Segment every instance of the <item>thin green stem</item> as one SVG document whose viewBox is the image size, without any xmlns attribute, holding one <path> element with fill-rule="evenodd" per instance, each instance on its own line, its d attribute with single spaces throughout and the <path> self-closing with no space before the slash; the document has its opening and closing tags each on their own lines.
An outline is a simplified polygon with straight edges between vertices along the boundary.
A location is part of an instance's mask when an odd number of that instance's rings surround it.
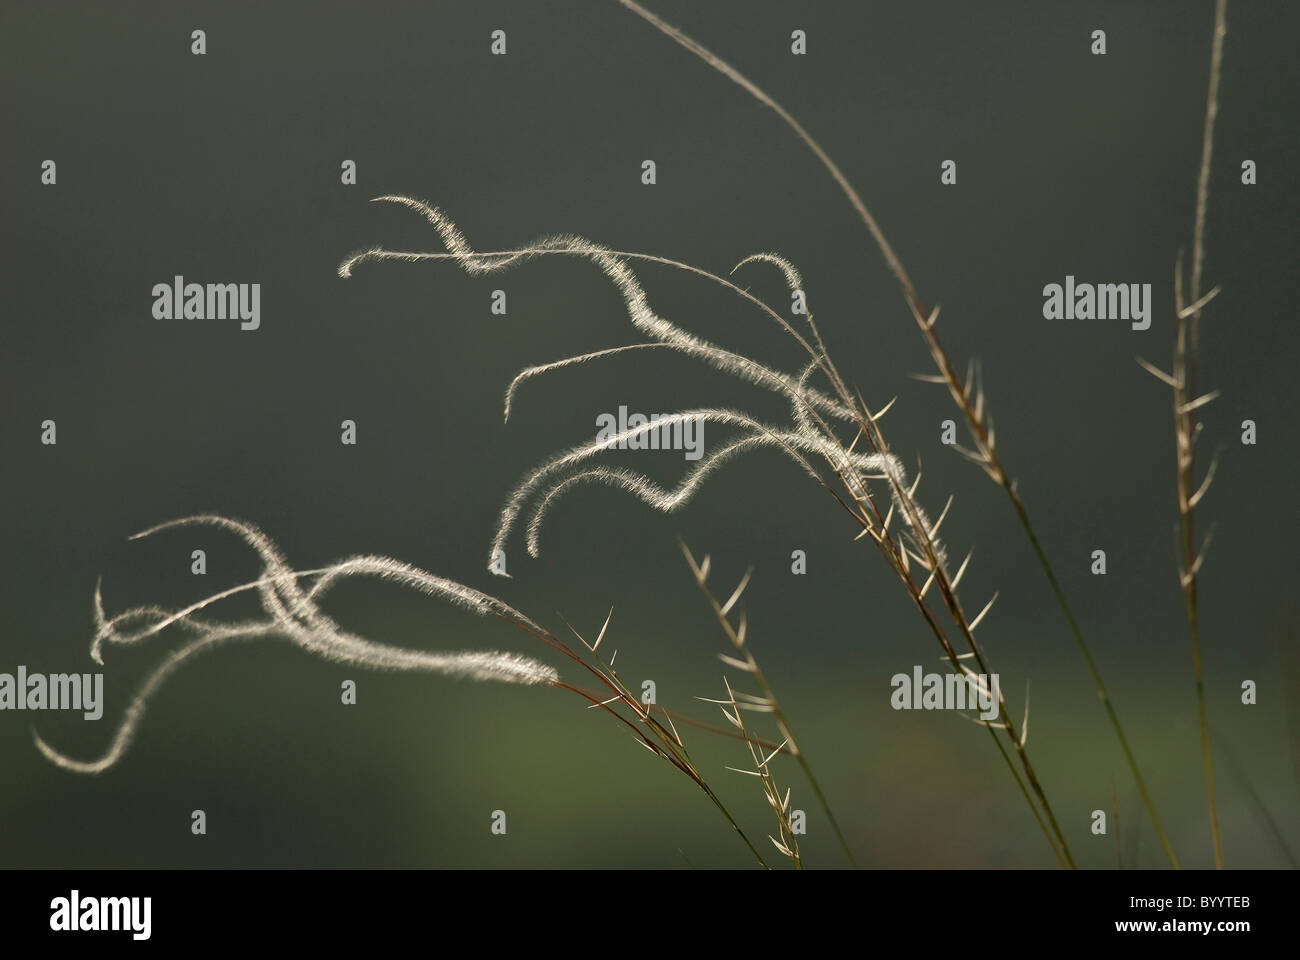
<svg viewBox="0 0 1300 960">
<path fill-rule="evenodd" d="M 1090 650 L 1061 586 L 1034 530 L 1018 494 L 1009 483 L 1004 486 L 1025 533 L 1034 550 L 1039 563 L 1051 587 L 1083 659 L 1139 791 L 1143 804 L 1154 825 L 1167 858 L 1174 869 L 1179 869 L 1179 863 L 1128 741 Z"/>
</svg>

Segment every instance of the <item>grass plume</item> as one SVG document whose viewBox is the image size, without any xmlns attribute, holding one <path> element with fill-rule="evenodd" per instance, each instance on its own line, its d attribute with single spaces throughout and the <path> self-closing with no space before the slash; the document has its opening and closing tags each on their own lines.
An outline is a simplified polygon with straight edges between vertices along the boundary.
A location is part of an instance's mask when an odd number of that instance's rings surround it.
<svg viewBox="0 0 1300 960">
<path fill-rule="evenodd" d="M 420 213 L 437 228 L 447 252 L 403 252 L 374 247 L 343 260 L 338 273 L 347 278 L 361 262 L 451 260 L 472 274 L 503 269 L 540 255 L 563 254 L 590 260 L 620 289 L 633 327 L 669 346 L 707 361 L 718 370 L 783 394 L 790 403 L 791 424 L 768 425 L 736 409 L 702 408 L 679 412 L 653 423 L 627 428 L 611 438 L 588 441 L 554 455 L 526 475 L 507 496 L 488 555 L 503 549 L 529 503 L 534 504 L 525 537 L 530 555 L 538 555 L 541 524 L 551 503 L 575 484 L 597 482 L 623 489 L 658 511 L 672 512 L 682 507 L 708 476 L 743 453 L 768 447 L 782 451 L 848 510 L 863 537 L 869 534 L 888 566 L 910 596 L 956 671 L 972 673 L 965 659 L 973 658 L 983 673 L 990 673 L 974 634 L 993 604 L 991 599 L 975 618 L 968 617 L 956 591 L 970 558 L 953 574 L 939 532 L 952 500 L 933 522 L 917 496 L 920 474 L 910 478 L 886 441 L 879 422 L 893 401 L 874 412 L 844 380 L 827 352 L 811 308 L 805 315 L 807 336 L 765 302 L 706 269 L 663 257 L 612 250 L 572 235 L 549 237 L 516 249 L 480 252 L 469 246 L 460 230 L 443 211 L 411 198 L 385 197 Z M 796 377 L 697 338 L 652 310 L 644 288 L 628 263 L 632 260 L 655 262 L 681 269 L 738 291 L 768 318 L 774 318 L 808 356 Z M 738 436 L 700 461 L 675 488 L 665 488 L 636 470 L 587 465 L 613 445 L 691 417 L 732 428 Z M 1072 854 L 1026 750 L 1026 740 L 999 692 L 998 721 L 985 724 L 1060 863 L 1073 868 Z M 795 265 L 775 254 L 763 253 L 743 259 L 732 272 L 753 262 L 779 268 L 787 285 L 800 283 Z M 527 369 L 529 377 L 614 353 L 604 351 Z M 952 625 L 944 628 L 928 595 L 933 586 Z M 960 655 L 947 634 L 950 628 L 966 651 Z M 836 493 L 828 478 L 833 476 L 844 492 Z"/>
<path fill-rule="evenodd" d="M 430 672 L 461 679 L 547 686 L 570 691 L 631 729 L 636 741 L 696 784 L 735 830 L 761 865 L 768 865 L 692 761 L 670 711 L 643 705 L 599 652 L 610 618 L 592 644 L 573 631 L 588 652 L 584 655 L 508 603 L 476 589 L 387 557 L 360 554 L 317 569 L 293 570 L 271 539 L 253 524 L 213 514 L 203 514 L 162 523 L 131 537 L 138 540 L 168 530 L 197 525 L 212 526 L 238 536 L 257 556 L 263 568 L 258 579 L 219 591 L 176 611 L 152 605 L 134 607 L 110 617 L 105 612 L 99 583 L 92 599 L 95 629 L 90 646 L 91 658 L 102 665 L 105 648 L 140 645 L 174 627 L 190 636 L 153 668 L 132 697 L 107 748 L 97 759 L 80 760 L 58 750 L 33 731 L 36 747 L 53 764 L 75 773 L 98 774 L 116 765 L 130 747 L 151 698 L 177 669 L 201 655 L 233 641 L 281 638 L 327 661 L 379 670 Z M 346 631 L 320 608 L 319 602 L 342 580 L 362 576 L 389 581 L 480 615 L 494 615 L 548 646 L 596 681 L 596 691 L 565 681 L 554 667 L 522 654 L 493 651 L 433 652 L 381 644 Z M 214 620 L 207 611 L 233 596 L 256 592 L 263 610 L 260 618 L 236 621 Z M 691 720 L 691 726 L 731 734 Z"/>
<path fill-rule="evenodd" d="M 99 773 L 114 765 L 126 753 L 144 716 L 150 698 L 175 671 L 198 656 L 234 641 L 281 638 L 330 662 L 391 671 L 426 671 L 464 679 L 527 684 L 556 684 L 560 679 L 555 669 L 530 657 L 495 651 L 440 652 L 413 650 L 375 642 L 346 631 L 319 608 L 318 601 L 338 580 L 352 576 L 371 576 L 393 581 L 482 615 L 493 613 L 533 630 L 542 629 L 521 613 L 492 596 L 388 558 L 355 556 L 324 568 L 292 571 L 275 545 L 254 525 L 215 515 L 198 515 L 161 524 L 135 535 L 132 539 L 144 538 L 166 530 L 195 525 L 214 526 L 235 534 L 254 550 L 264 567 L 258 579 L 220 592 L 173 612 L 153 605 L 128 609 L 110 618 L 104 611 L 101 588 L 97 583 L 92 606 L 96 628 L 90 647 L 91 658 L 102 665 L 105 646 L 133 646 L 155 637 L 173 625 L 191 636 L 168 654 L 150 672 L 134 694 L 104 754 L 92 760 L 77 760 L 59 751 L 34 734 L 37 747 L 53 764 L 81 773 Z M 225 622 L 197 615 L 228 597 L 256 591 L 264 614 L 258 619 Z"/>
</svg>

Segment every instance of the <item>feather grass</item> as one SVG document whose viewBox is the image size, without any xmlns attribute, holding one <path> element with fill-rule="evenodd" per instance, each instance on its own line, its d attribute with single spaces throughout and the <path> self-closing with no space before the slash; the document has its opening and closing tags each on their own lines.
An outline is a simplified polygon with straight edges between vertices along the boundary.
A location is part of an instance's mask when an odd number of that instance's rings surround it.
<svg viewBox="0 0 1300 960">
<path fill-rule="evenodd" d="M 775 318 L 809 357 L 796 378 L 698 338 L 652 311 L 646 291 L 626 261 L 634 259 L 670 265 L 734 288 L 734 284 L 703 268 L 654 255 L 615 252 L 578 236 L 552 236 L 517 249 L 480 252 L 469 246 L 457 225 L 441 210 L 408 198 L 384 197 L 422 213 L 438 229 L 447 253 L 392 252 L 378 246 L 344 260 L 339 276 L 350 276 L 357 265 L 368 260 L 451 260 L 470 273 L 489 272 L 552 252 L 593 260 L 621 291 L 632 326 L 656 339 L 708 360 L 716 369 L 782 392 L 791 403 L 791 425 L 767 425 L 736 409 L 700 408 L 672 414 L 657 423 L 628 428 L 614 437 L 582 443 L 547 459 L 513 487 L 502 509 L 488 555 L 504 549 L 527 503 L 535 503 L 525 534 L 530 555 L 538 554 L 541 525 L 553 501 L 578 483 L 604 483 L 626 490 L 657 511 L 673 512 L 688 502 L 704 480 L 742 453 L 767 447 L 781 450 L 834 496 L 875 543 L 919 610 L 956 670 L 968 672 L 925 595 L 936 585 L 944 607 L 968 653 L 984 673 L 990 673 L 974 634 L 992 603 L 971 621 L 957 596 L 957 579 L 949 573 L 947 552 L 937 533 L 948 508 L 933 522 L 917 497 L 920 472 L 910 479 L 881 432 L 880 420 L 893 401 L 875 413 L 844 381 L 827 351 L 812 310 L 805 315 L 808 337 L 797 331 L 768 304 L 745 291 L 742 295 L 766 315 Z M 736 429 L 741 435 L 700 462 L 678 486 L 668 489 L 632 469 L 585 466 L 615 444 L 692 417 Z M 988 730 L 1055 854 L 1064 866 L 1074 867 L 1073 857 L 1029 757 L 1025 742 L 999 693 L 999 717 Z M 735 269 L 757 261 L 780 269 L 788 285 L 802 282 L 793 263 L 770 252 L 744 258 Z M 888 509 L 882 513 L 869 486 L 883 482 Z M 848 500 L 836 494 L 815 463 L 838 479 Z M 826 416 L 856 431 L 846 443 Z M 826 381 L 821 391 L 810 385 L 815 376 Z M 583 362 L 613 353 L 583 354 Z M 902 530 L 889 529 L 896 515 Z M 545 371 L 561 370 L 560 364 L 549 364 Z"/>
<path fill-rule="evenodd" d="M 548 686 L 570 691 L 630 728 L 639 743 L 695 783 L 728 821 L 761 865 L 768 865 L 690 757 L 672 719 L 678 714 L 659 708 L 668 726 L 656 719 L 654 708 L 643 705 L 598 652 L 608 623 L 584 656 L 505 601 L 466 585 L 384 556 L 357 555 L 324 567 L 294 571 L 270 538 L 254 525 L 215 514 L 203 514 L 162 523 L 131 537 L 136 540 L 166 531 L 196 525 L 213 526 L 238 536 L 258 557 L 263 569 L 259 579 L 222 590 L 176 611 L 153 605 L 133 607 L 109 618 L 104 609 L 101 583 L 96 585 L 92 606 L 95 629 L 90 646 L 91 658 L 102 665 L 105 648 L 140 645 L 174 627 L 194 636 L 169 653 L 150 671 L 129 702 L 108 746 L 99 757 L 87 760 L 70 757 L 33 731 L 35 746 L 51 763 L 74 773 L 99 774 L 116 765 L 128 751 L 143 720 L 149 700 L 178 669 L 202 654 L 234 641 L 279 638 L 331 662 L 379 670 L 429 672 L 459 679 Z M 340 581 L 356 577 L 372 577 L 392 582 L 479 615 L 494 615 L 545 644 L 595 679 L 600 689 L 594 691 L 565 681 L 554 667 L 526 655 L 497 651 L 440 652 L 415 650 L 375 642 L 343 630 L 318 604 Z M 232 597 L 256 592 L 262 607 L 261 619 L 222 621 L 198 614 Z M 732 735 L 690 719 L 690 725 Z"/>
</svg>

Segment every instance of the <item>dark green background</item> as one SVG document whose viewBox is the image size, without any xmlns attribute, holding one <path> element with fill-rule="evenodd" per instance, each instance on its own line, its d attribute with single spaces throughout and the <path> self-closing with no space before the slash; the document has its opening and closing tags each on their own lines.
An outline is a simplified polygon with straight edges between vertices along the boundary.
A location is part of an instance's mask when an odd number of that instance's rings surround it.
<svg viewBox="0 0 1300 960">
<path fill-rule="evenodd" d="M 889 676 L 919 663 L 938 670 L 937 649 L 897 584 L 829 497 L 776 453 L 731 465 L 682 513 L 665 518 L 610 490 L 587 488 L 557 506 L 535 562 L 514 542 L 508 582 L 483 570 L 497 511 L 517 477 L 548 454 L 592 436 L 596 413 L 730 404 L 781 421 L 780 401 L 683 358 L 644 352 L 528 384 L 508 426 L 500 398 L 513 373 L 530 364 L 639 339 L 609 283 L 589 264 L 548 258 L 499 277 L 469 278 L 452 264 L 373 264 L 340 281 L 337 263 L 360 246 L 439 250 L 436 236 L 415 214 L 367 199 L 404 192 L 443 206 L 478 248 L 507 247 L 560 231 L 725 272 L 747 253 L 775 249 L 799 263 L 835 359 L 873 405 L 901 396 L 885 425 L 896 452 L 925 464 L 922 499 L 935 510 L 957 495 L 944 531 L 953 553 L 976 552 L 963 592 L 973 610 L 1000 589 L 983 641 L 1016 709 L 1031 678 L 1030 752 L 1082 865 L 1115 866 L 1115 838 L 1089 835 L 1089 813 L 1118 797 L 1125 864 L 1163 863 L 1082 664 L 1002 493 L 937 440 L 951 405 L 940 389 L 907 378 L 929 361 L 881 257 L 824 170 L 768 109 L 614 2 L 555 3 L 5 3 L 0 18 L 4 264 L 0 365 L 4 564 L 0 585 L 0 670 L 87 671 L 91 590 L 101 574 L 109 611 L 141 603 L 182 604 L 257 575 L 253 557 L 231 538 L 198 529 L 127 544 L 126 536 L 161 520 L 213 510 L 260 524 L 301 568 L 360 552 L 386 554 L 498 594 L 548 625 L 595 630 L 613 605 L 610 640 L 628 680 L 655 679 L 661 703 L 714 720 L 723 639 L 691 583 L 675 538 L 713 555 L 719 591 L 754 564 L 749 634 L 865 865 L 1050 867 L 1052 855 L 985 734 L 953 714 L 891 711 Z M 1077 608 L 1185 864 L 1211 863 L 1187 635 L 1174 570 L 1170 393 L 1136 366 L 1135 354 L 1169 365 L 1174 256 L 1190 242 L 1212 19 L 1211 3 L 652 3 L 652 8 L 737 65 L 794 112 L 857 184 L 929 301 L 942 303 L 941 333 L 955 358 L 982 358 L 1001 449 Z M 626 731 L 564 693 L 340 669 L 280 642 L 233 647 L 191 664 L 160 691 L 126 760 L 95 779 L 52 768 L 31 746 L 31 714 L 0 713 L 0 866 L 746 866 L 748 854 L 698 790 L 631 743 Z M 1225 289 L 1203 321 L 1203 382 L 1224 392 L 1204 413 L 1204 456 L 1223 446 L 1220 478 L 1202 513 L 1218 529 L 1202 582 L 1209 707 L 1220 751 L 1221 804 L 1228 866 L 1286 866 L 1252 791 L 1297 846 L 1297 639 L 1289 626 L 1296 571 L 1295 114 L 1297 7 L 1261 1 L 1230 8 L 1206 276 Z M 520 633 L 379 583 L 340 587 L 328 610 L 360 634 L 409 647 L 543 650 Z M 707 282 L 649 267 L 640 271 L 656 310 L 695 332 L 790 370 L 802 360 L 771 322 Z M 1151 282 L 1156 318 L 1142 334 L 1120 321 L 1044 321 L 1041 288 L 1070 274 L 1094 282 Z M 263 323 L 153 320 L 151 287 L 179 273 L 198 282 L 261 282 Z M 137 681 L 175 637 L 109 659 L 105 719 L 36 715 L 42 735 L 77 756 L 99 752 Z M 760 838 L 774 826 L 735 744 L 695 732 L 687 742 L 746 828 Z M 844 860 L 795 767 L 777 770 L 810 817 L 806 862 L 837 867 Z M 668 481 L 686 465 L 675 453 L 624 455 Z M 784 302 L 780 279 L 759 270 L 746 277 L 757 295 Z M 489 292 L 508 290 L 509 316 L 489 315 Z M 338 704 L 341 679 L 358 680 L 359 705 Z M 205 580 L 187 572 L 195 547 L 209 551 Z M 488 55 L 490 31 L 508 31 L 508 56 Z M 358 446 L 339 445 L 341 419 L 358 421 Z M 1242 419 L 1258 421 L 1258 446 L 1237 443 Z M 189 835 L 191 809 L 208 812 L 208 836 Z M 1108 576 L 1087 573 L 1094 548 L 1108 551 Z M 39 445 L 43 419 L 58 420 L 58 446 Z M 39 185 L 42 160 L 58 161 L 58 186 Z M 793 28 L 808 31 L 808 56 L 788 52 Z M 1259 705 L 1239 705 L 1243 679 L 1259 683 Z M 943 159 L 958 160 L 958 185 L 939 185 Z M 357 161 L 359 185 L 339 184 L 341 160 Z M 189 54 L 192 29 L 207 30 L 207 56 Z M 509 814 L 506 838 L 487 830 L 495 808 Z M 808 551 L 808 575 L 789 574 L 794 548 Z M 1259 185 L 1238 183 L 1245 158 L 1258 162 Z M 1105 58 L 1087 51 L 1095 28 L 1109 34 Z M 658 185 L 639 183 L 645 158 L 658 162 Z"/>
</svg>

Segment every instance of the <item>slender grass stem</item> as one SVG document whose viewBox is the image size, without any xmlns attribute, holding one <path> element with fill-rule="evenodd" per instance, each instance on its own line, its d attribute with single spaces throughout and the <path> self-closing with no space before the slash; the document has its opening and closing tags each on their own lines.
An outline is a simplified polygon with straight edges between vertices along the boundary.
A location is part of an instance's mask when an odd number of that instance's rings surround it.
<svg viewBox="0 0 1300 960">
<path fill-rule="evenodd" d="M 1006 489 L 1024 531 L 1035 552 L 1041 568 L 1046 576 L 1078 647 L 1138 789 L 1144 806 L 1156 830 L 1163 849 L 1172 867 L 1179 870 L 1179 863 L 1124 731 L 1091 652 L 1061 586 L 1034 530 L 1018 494 L 1009 484 Z"/>
<path fill-rule="evenodd" d="M 1194 511 L 1201 492 L 1195 486 L 1195 445 L 1198 429 L 1197 373 L 1201 287 L 1205 250 L 1205 233 L 1209 183 L 1226 26 L 1226 0 L 1217 0 L 1195 212 L 1190 308 L 1178 310 L 1178 328 L 1175 361 L 1175 419 L 1178 493 L 1182 558 L 1180 575 L 1190 636 L 1202 758 L 1206 784 L 1214 861 L 1217 870 L 1224 866 L 1213 756 L 1205 693 L 1197 576 L 1204 549 L 1197 549 Z M 1181 301 L 1181 277 L 1175 281 Z"/>
</svg>

